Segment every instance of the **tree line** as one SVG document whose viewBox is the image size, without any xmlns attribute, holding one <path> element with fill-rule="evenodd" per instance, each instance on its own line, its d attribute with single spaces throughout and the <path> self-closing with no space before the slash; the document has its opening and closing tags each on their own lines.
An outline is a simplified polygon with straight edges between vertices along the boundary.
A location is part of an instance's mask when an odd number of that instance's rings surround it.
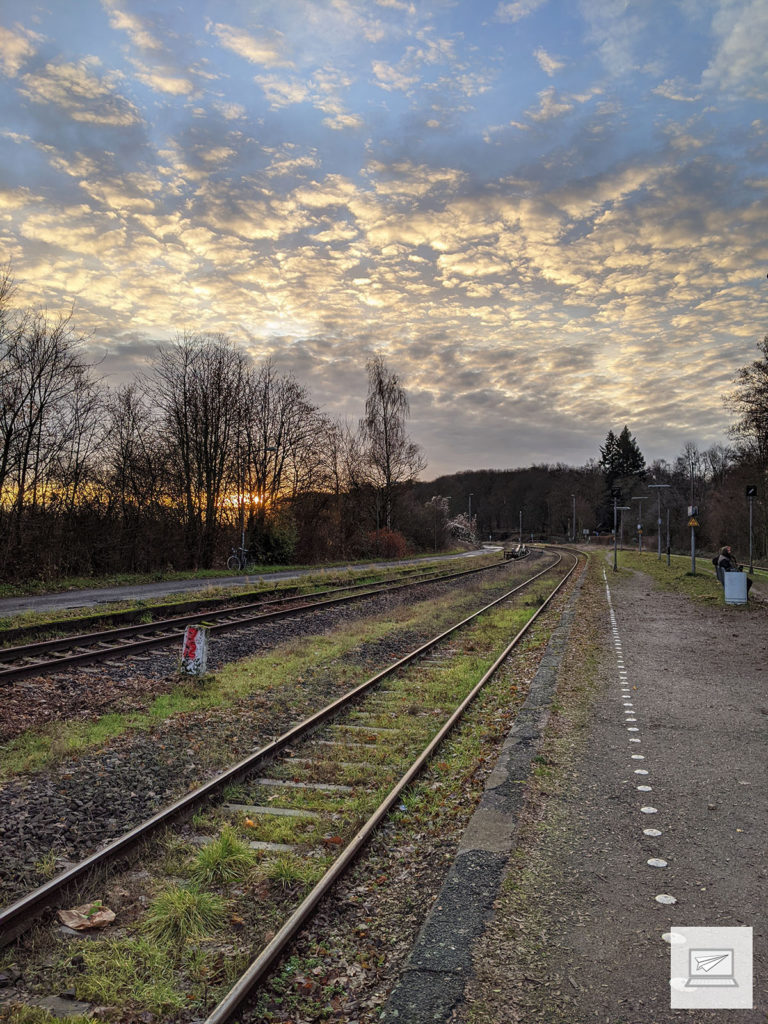
<svg viewBox="0 0 768 1024">
<path fill-rule="evenodd" d="M 609 430 L 597 456 L 579 468 L 561 464 L 542 464 L 521 469 L 462 471 L 413 488 L 422 500 L 435 491 L 450 496 L 452 508 L 460 507 L 478 537 L 488 540 L 612 540 L 615 502 L 618 509 L 617 526 L 623 544 L 638 545 L 638 526 L 642 527 L 643 545 L 657 547 L 658 521 L 661 517 L 662 546 L 666 547 L 668 523 L 671 549 L 683 552 L 690 549 L 690 507 L 697 509 L 697 546 L 713 552 L 729 543 L 746 562 L 750 538 L 750 505 L 746 489 L 758 491 L 752 501 L 752 537 L 754 558 L 768 560 L 768 335 L 758 346 L 761 357 L 736 371 L 732 388 L 723 398 L 726 408 L 737 415 L 730 429 L 730 443 L 701 448 L 693 441 L 686 442 L 674 461 L 658 459 L 648 464 L 627 424 L 619 431 Z"/>
<path fill-rule="evenodd" d="M 668 508 L 672 546 L 684 550 L 688 542 L 688 506 L 699 507 L 699 544 L 713 549 L 728 541 L 742 553 L 748 541 L 746 485 L 758 487 L 753 507 L 756 558 L 768 556 L 768 335 L 759 346 L 760 358 L 738 370 L 725 404 L 735 415 L 730 444 L 701 449 L 689 441 L 674 461 L 647 463 L 628 427 L 608 433 L 597 457 L 578 468 L 559 463 L 509 470 L 468 470 L 425 483 L 416 479 L 426 466 L 423 453 L 407 434 L 409 407 L 404 383 L 378 353 L 368 360 L 364 413 L 355 425 L 329 418 L 313 401 L 306 387 L 268 360 L 257 365 L 223 333 L 184 332 L 158 349 L 146 370 L 124 385 L 110 388 L 86 358 L 86 343 L 69 315 L 52 318 L 42 312 L 13 308 L 14 283 L 9 266 L 0 272 L 0 548 L 5 579 L 222 567 L 231 548 L 244 542 L 255 559 L 268 563 L 396 556 L 490 539 L 565 540 L 611 533 L 614 495 L 633 511 L 624 513 L 625 540 L 636 540 L 636 524 L 655 537 L 659 500 L 665 527 Z"/>
<path fill-rule="evenodd" d="M 125 385 L 110 389 L 85 358 L 85 343 L 70 315 L 52 318 L 40 312 L 11 310 L 14 283 L 8 267 L 0 276 L 0 545 L 5 579 L 223 566 L 230 548 L 243 540 L 261 562 L 307 561 L 404 553 L 408 544 L 419 546 L 418 530 L 409 537 L 395 528 L 396 495 L 425 465 L 421 451 L 407 436 L 408 401 L 402 382 L 378 354 L 367 363 L 368 393 L 364 415 L 355 427 L 324 415 L 293 375 L 279 372 L 270 360 L 256 364 L 224 334 L 185 332 L 159 348 L 148 370 Z M 407 499 L 397 513 L 401 522 L 419 519 L 406 514 Z"/>
</svg>

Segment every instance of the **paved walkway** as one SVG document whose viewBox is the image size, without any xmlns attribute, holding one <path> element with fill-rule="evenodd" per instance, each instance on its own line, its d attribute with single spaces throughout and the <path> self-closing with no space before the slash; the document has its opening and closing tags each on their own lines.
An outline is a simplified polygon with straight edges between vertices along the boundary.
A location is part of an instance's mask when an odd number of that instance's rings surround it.
<svg viewBox="0 0 768 1024">
<path fill-rule="evenodd" d="M 617 577 L 598 566 L 599 578 L 584 588 L 598 635 L 597 663 L 586 666 L 594 684 L 591 697 L 578 697 L 578 686 L 568 699 L 583 700 L 584 714 L 558 742 L 579 752 L 565 759 L 560 785 L 527 812 L 494 910 L 485 914 L 486 933 L 470 937 L 473 968 L 461 967 L 463 996 L 446 1000 L 430 1014 L 404 999 L 402 984 L 389 1006 L 400 1024 L 423 1024 L 424 1020 L 501 1024 L 540 1021 L 550 1024 L 719 1024 L 765 1024 L 768 1018 L 768 630 L 763 607 L 704 606 L 654 588 L 642 573 Z M 670 933 L 675 927 L 753 928 L 754 952 L 754 1008 L 701 1009 L 714 988 L 685 988 L 685 977 L 676 984 L 690 1009 L 670 1009 Z M 460 970 L 456 950 L 432 966 L 417 950 L 410 971 Z M 561 665 L 557 699 L 562 701 L 574 680 L 568 678 L 570 651 Z M 720 987 L 718 992 L 745 997 L 744 957 L 737 964 L 738 988 Z M 467 918 L 476 916 L 477 892 L 466 887 Z M 437 899 L 438 910 L 456 901 L 455 887 Z M 435 990 L 447 992 L 450 984 L 434 973 Z M 424 927 L 423 938 L 435 937 L 434 918 Z M 454 928 L 455 945 L 463 942 L 462 927 Z M 451 905 L 455 921 L 463 916 Z"/>
<path fill-rule="evenodd" d="M 474 557 L 502 549 L 490 545 L 474 551 L 425 558 L 373 563 L 353 563 L 328 567 L 319 566 L 307 569 L 293 569 L 263 574 L 259 573 L 197 579 L 189 579 L 117 586 L 105 588 L 75 589 L 64 592 L 0 599 L 0 616 L 11 616 L 30 611 L 40 612 L 56 610 L 91 607 L 100 604 L 131 600 L 142 600 L 215 587 L 241 587 L 252 584 L 298 579 L 308 575 L 326 572 L 337 573 L 351 570 L 382 569 L 423 564 L 428 561 L 447 561 L 469 557 Z"/>
</svg>

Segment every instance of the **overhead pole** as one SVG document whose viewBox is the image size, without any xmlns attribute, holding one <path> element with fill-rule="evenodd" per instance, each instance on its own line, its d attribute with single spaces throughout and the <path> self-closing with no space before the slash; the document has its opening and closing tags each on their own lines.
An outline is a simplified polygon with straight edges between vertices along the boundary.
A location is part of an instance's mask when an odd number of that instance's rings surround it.
<svg viewBox="0 0 768 1024">
<path fill-rule="evenodd" d="M 661 528 L 662 524 L 661 511 L 661 500 L 660 489 L 668 488 L 672 485 L 666 484 L 649 484 L 648 489 L 657 489 L 658 505 L 657 525 L 658 543 L 658 560 L 661 561 Z M 667 547 L 669 547 L 669 539 L 668 537 L 669 531 L 667 528 Z"/>
</svg>

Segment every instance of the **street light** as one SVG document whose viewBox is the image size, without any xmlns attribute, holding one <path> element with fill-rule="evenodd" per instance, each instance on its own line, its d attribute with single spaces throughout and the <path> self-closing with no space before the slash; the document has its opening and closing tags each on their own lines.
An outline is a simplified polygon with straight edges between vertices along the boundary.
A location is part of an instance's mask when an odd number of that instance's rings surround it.
<svg viewBox="0 0 768 1024">
<path fill-rule="evenodd" d="M 639 553 L 642 553 L 642 502 L 650 496 L 639 496 L 631 498 L 632 501 L 636 500 L 640 502 L 639 512 L 640 522 L 638 532 L 638 545 Z"/>
<path fill-rule="evenodd" d="M 618 499 L 614 496 L 614 526 L 613 530 L 614 536 L 614 560 L 613 571 L 617 572 L 617 512 L 620 511 L 628 510 L 629 506 L 617 506 Z"/>
<path fill-rule="evenodd" d="M 658 505 L 658 515 L 657 519 L 658 535 L 658 560 L 661 561 L 661 527 L 662 523 L 661 514 L 661 500 L 660 489 L 668 488 L 672 485 L 666 484 L 649 484 L 648 489 L 657 489 Z M 668 565 L 669 563 L 669 528 L 667 531 L 667 545 Z"/>
<path fill-rule="evenodd" d="M 746 488 L 746 495 L 749 505 L 749 572 L 753 574 L 753 500 L 757 493 L 757 487 L 749 484 Z"/>
</svg>

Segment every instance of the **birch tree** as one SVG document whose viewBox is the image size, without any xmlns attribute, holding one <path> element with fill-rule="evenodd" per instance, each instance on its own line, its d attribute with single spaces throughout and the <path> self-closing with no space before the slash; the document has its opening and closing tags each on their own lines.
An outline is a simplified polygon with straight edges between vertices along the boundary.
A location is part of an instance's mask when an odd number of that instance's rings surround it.
<svg viewBox="0 0 768 1024">
<path fill-rule="evenodd" d="M 412 479 L 427 466 L 420 446 L 411 441 L 406 432 L 405 424 L 409 414 L 409 405 L 406 393 L 397 374 L 389 370 L 380 354 L 376 354 L 367 362 L 368 392 L 365 408 L 365 415 L 360 424 L 365 443 L 367 461 L 374 484 L 381 495 L 385 527 L 392 530 L 393 497 L 397 485 Z"/>
</svg>

